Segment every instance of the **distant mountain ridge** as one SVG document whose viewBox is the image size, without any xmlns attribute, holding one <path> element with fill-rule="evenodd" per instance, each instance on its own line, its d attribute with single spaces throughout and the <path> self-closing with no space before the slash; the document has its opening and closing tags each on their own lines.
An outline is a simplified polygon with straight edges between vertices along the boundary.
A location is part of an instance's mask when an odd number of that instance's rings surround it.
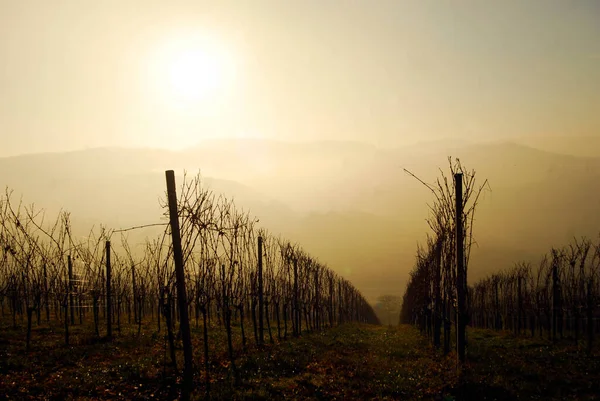
<svg viewBox="0 0 600 401">
<path fill-rule="evenodd" d="M 514 138 L 513 141 L 539 149 L 550 152 L 557 153 L 580 157 L 596 157 L 600 156 L 600 136 L 559 136 L 555 135 L 551 136 L 535 136 Z"/>
<path fill-rule="evenodd" d="M 439 167 L 448 175 L 448 156 L 459 157 L 467 168 L 476 170 L 480 181 L 488 177 L 492 191 L 485 194 L 479 206 L 475 228 L 479 248 L 474 249 L 469 273 L 472 280 L 526 256 L 536 257 L 553 245 L 561 245 L 573 236 L 596 236 L 600 231 L 600 199 L 597 188 L 600 176 L 600 158 L 575 156 L 549 152 L 507 141 L 486 143 L 437 141 L 390 149 L 383 149 L 357 142 L 320 142 L 296 143 L 262 140 L 224 140 L 211 140 L 185 151 L 107 148 L 0 158 L 0 184 L 11 188 L 27 202 L 54 211 L 61 207 L 71 211 L 73 221 L 88 225 L 103 223 L 115 228 L 155 222 L 163 216 L 158 201 L 164 197 L 164 170 L 176 169 L 180 181 L 184 168 L 191 174 L 201 173 L 205 181 L 214 191 L 234 198 L 239 208 L 250 209 L 267 228 L 302 244 L 307 250 L 351 280 L 372 300 L 382 293 L 402 293 L 408 272 L 413 264 L 417 241 L 423 241 L 428 230 L 426 221 L 431 194 L 424 186 L 405 172 L 406 168 L 428 183 L 439 177 Z"/>
</svg>

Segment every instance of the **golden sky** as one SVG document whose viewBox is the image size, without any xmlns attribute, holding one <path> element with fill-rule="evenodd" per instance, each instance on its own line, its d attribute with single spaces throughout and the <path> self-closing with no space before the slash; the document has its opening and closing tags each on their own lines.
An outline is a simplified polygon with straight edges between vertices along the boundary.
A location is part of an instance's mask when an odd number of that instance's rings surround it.
<svg viewBox="0 0 600 401">
<path fill-rule="evenodd" d="M 359 140 L 383 146 L 392 146 L 419 139 L 452 138 L 502 138 L 535 135 L 600 135 L 600 4 L 596 1 L 402 1 L 398 0 L 208 1 L 176 1 L 0 0 L 0 156 L 34 152 L 70 150 L 101 146 L 183 148 L 209 137 L 251 136 L 289 140 Z"/>
</svg>

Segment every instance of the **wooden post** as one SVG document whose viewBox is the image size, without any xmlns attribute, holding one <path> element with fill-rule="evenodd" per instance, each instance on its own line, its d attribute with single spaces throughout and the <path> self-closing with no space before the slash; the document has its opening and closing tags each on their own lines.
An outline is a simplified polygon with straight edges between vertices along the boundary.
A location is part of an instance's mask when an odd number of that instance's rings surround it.
<svg viewBox="0 0 600 401">
<path fill-rule="evenodd" d="M 593 277 L 588 280 L 587 286 L 587 332 L 588 336 L 587 347 L 588 354 L 592 354 L 593 347 L 594 333 L 593 309 L 594 305 L 594 299 L 592 291 L 593 287 Z"/>
<path fill-rule="evenodd" d="M 333 298 L 334 290 L 333 279 L 333 275 L 330 275 L 329 278 L 329 318 L 330 328 L 333 327 L 334 321 L 334 305 Z"/>
<path fill-rule="evenodd" d="M 44 291 L 46 318 L 47 322 L 51 321 L 50 320 L 50 315 L 49 294 L 48 286 L 47 271 L 47 266 L 45 262 L 43 265 Z"/>
<path fill-rule="evenodd" d="M 294 335 L 299 337 L 300 333 L 300 318 L 301 318 L 299 306 L 299 294 L 298 271 L 298 259 L 295 257 L 293 261 L 294 265 L 293 266 L 294 279 L 293 288 L 294 293 L 293 296 L 294 310 L 293 314 L 294 328 Z"/>
<path fill-rule="evenodd" d="M 111 287 L 111 245 L 110 241 L 106 241 L 106 310 L 107 332 L 107 338 L 110 339 L 112 338 L 112 310 Z"/>
<path fill-rule="evenodd" d="M 75 319 L 74 315 L 75 313 L 74 308 L 73 289 L 73 270 L 72 259 L 71 255 L 68 255 L 68 261 L 69 291 L 69 303 L 70 319 L 71 325 L 75 325 Z"/>
<path fill-rule="evenodd" d="M 319 307 L 320 309 L 320 301 L 319 278 L 319 270 L 318 265 L 315 269 L 315 276 L 314 280 L 315 290 L 315 299 L 314 312 L 315 322 L 316 320 L 315 326 L 316 330 L 320 330 L 321 329 L 320 318 Z"/>
<path fill-rule="evenodd" d="M 263 239 L 261 235 L 258 238 L 258 305 L 259 311 L 258 315 L 259 337 L 259 344 L 262 345 L 264 344 L 264 330 L 263 321 L 264 307 L 263 270 Z"/>
<path fill-rule="evenodd" d="M 520 274 L 519 273 L 518 280 L 518 284 L 517 288 L 518 292 L 517 297 L 518 297 L 517 304 L 518 309 L 517 314 L 517 320 L 518 318 L 517 327 L 517 334 L 520 335 L 521 333 L 522 324 L 523 316 L 523 305 L 522 284 L 522 278 Z M 526 332 L 526 328 L 525 326 L 525 330 Z"/>
<path fill-rule="evenodd" d="M 434 294 L 435 299 L 434 300 L 434 347 L 439 348 L 441 344 L 441 330 L 442 326 L 441 313 L 441 266 L 442 246 L 442 242 L 441 238 L 438 238 L 435 248 L 435 260 L 434 265 L 435 271 Z"/>
<path fill-rule="evenodd" d="M 261 346 L 261 343 L 258 332 L 258 325 L 256 313 L 256 307 L 258 303 L 257 299 L 258 297 L 258 284 L 253 271 L 250 274 L 251 291 L 250 302 L 249 300 L 251 313 L 254 332 L 254 336 L 257 346 Z M 246 337 L 242 336 L 244 339 Z M 244 343 L 245 346 L 245 340 Z"/>
<path fill-rule="evenodd" d="M 167 189 L 171 231 L 172 235 L 173 249 L 176 276 L 177 294 L 180 317 L 180 329 L 183 341 L 184 355 L 184 370 L 181 400 L 189 400 L 192 389 L 193 381 L 193 366 L 192 347 L 188 313 L 183 260 L 178 213 L 175 177 L 173 170 L 168 170 L 166 174 Z"/>
<path fill-rule="evenodd" d="M 65 342 L 66 346 L 69 346 L 69 338 L 70 338 L 69 334 L 68 303 L 70 290 L 69 289 L 69 284 L 68 277 L 67 277 L 65 289 L 66 289 L 66 292 L 61 306 L 64 308 L 64 320 L 65 338 Z M 14 315 L 14 310 L 15 312 L 14 303 L 13 305 L 13 317 Z M 70 255 L 68 259 L 69 261 L 70 259 Z"/>
<path fill-rule="evenodd" d="M 465 322 L 466 314 L 466 296 L 465 292 L 466 280 L 466 273 L 464 263 L 464 248 L 463 225 L 463 196 L 462 173 L 456 173 L 454 177 L 455 178 L 456 200 L 456 251 L 457 273 L 457 338 L 457 345 L 458 361 L 462 364 L 465 360 L 465 332 L 466 326 Z"/>
<path fill-rule="evenodd" d="M 133 298 L 133 323 L 137 323 L 138 322 L 137 317 L 137 307 L 135 281 L 135 264 L 131 264 L 131 298 Z"/>
<path fill-rule="evenodd" d="M 344 322 L 343 317 L 343 307 L 342 290 L 342 286 L 341 281 L 338 281 L 338 325 L 340 325 Z"/>
<path fill-rule="evenodd" d="M 553 302 L 552 313 L 552 338 L 555 342 L 557 338 L 558 311 L 559 307 L 559 295 L 558 288 L 559 284 L 558 273 L 558 260 L 556 255 L 554 255 L 553 262 L 552 270 L 553 284 L 553 297 L 552 304 Z"/>
</svg>

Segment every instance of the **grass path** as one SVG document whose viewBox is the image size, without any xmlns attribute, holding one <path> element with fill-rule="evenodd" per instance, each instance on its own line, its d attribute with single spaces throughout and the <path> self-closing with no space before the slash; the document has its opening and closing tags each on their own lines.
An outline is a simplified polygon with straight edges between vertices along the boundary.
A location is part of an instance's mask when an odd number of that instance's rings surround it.
<svg viewBox="0 0 600 401">
<path fill-rule="evenodd" d="M 296 341 L 282 344 L 272 350 L 249 357 L 242 366 L 244 376 L 248 378 L 245 389 L 241 389 L 236 395 L 241 398 L 245 397 L 259 399 L 320 399 L 324 400 L 371 399 L 391 400 L 410 399 L 431 399 L 456 382 L 455 370 L 451 368 L 453 360 L 436 356 L 414 328 L 407 326 L 392 328 L 372 326 L 347 325 L 322 333 L 310 335 Z"/>
<path fill-rule="evenodd" d="M 413 326 L 388 327 L 350 324 L 270 345 L 258 350 L 249 342 L 247 352 L 241 352 L 241 340 L 236 333 L 237 365 L 241 380 L 239 386 L 232 386 L 233 379 L 226 352 L 224 336 L 217 329 L 211 331 L 211 394 L 213 399 L 236 400 L 449 400 L 600 400 L 600 355 L 589 356 L 581 349 L 567 342 L 555 346 L 542 339 L 517 338 L 509 334 L 482 330 L 468 330 L 467 363 L 460 381 L 457 374 L 454 353 L 445 357 L 433 349 Z M 177 398 L 179 377 L 165 361 L 165 343 L 162 335 L 156 335 L 150 327 L 139 337 L 133 332 L 123 334 L 110 343 L 94 337 L 88 327 L 74 326 L 74 346 L 65 347 L 59 330 L 41 327 L 35 330 L 35 341 L 31 352 L 25 353 L 22 332 L 4 327 L 0 329 L 0 399 L 48 399 L 52 400 L 81 399 L 173 400 Z M 195 399 L 204 399 L 205 392 L 201 342 L 198 333 L 194 333 L 194 347 L 197 369 Z"/>
</svg>

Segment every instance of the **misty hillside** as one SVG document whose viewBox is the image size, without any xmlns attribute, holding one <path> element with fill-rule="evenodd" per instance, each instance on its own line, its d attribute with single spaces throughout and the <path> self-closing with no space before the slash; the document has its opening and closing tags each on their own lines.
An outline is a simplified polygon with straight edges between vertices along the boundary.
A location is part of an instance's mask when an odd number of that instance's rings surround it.
<svg viewBox="0 0 600 401">
<path fill-rule="evenodd" d="M 514 140 L 520 143 L 550 152 L 561 153 L 582 157 L 598 157 L 598 149 L 600 149 L 600 138 L 593 136 L 560 136 L 545 135 L 541 136 L 536 136 L 522 137 Z"/>
<path fill-rule="evenodd" d="M 430 191 L 402 170 L 408 169 L 426 182 L 433 182 L 439 175 L 439 167 L 447 174 L 447 156 L 459 157 L 466 167 L 475 169 L 480 182 L 487 177 L 491 188 L 481 200 L 475 228 L 477 243 L 470 268 L 470 279 L 475 279 L 524 258 L 537 258 L 551 246 L 561 244 L 575 236 L 596 236 L 600 231 L 600 199 L 591 195 L 600 177 L 600 158 L 578 157 L 548 152 L 509 142 L 496 143 L 430 142 L 389 150 L 355 142 L 327 142 L 295 143 L 255 140 L 211 140 L 182 152 L 147 149 L 92 149 L 77 152 L 29 155 L 0 159 L 0 183 L 14 190 L 14 195 L 54 213 L 61 207 L 71 212 L 75 228 L 103 224 L 116 228 L 159 222 L 162 216 L 159 200 L 164 198 L 164 169 L 175 169 L 179 174 L 186 168 L 191 176 L 201 170 L 205 184 L 217 192 L 235 198 L 236 204 L 259 217 L 263 226 L 302 244 L 306 250 L 352 281 L 370 300 L 385 292 L 401 294 L 414 259 L 417 241 L 423 241 L 426 231 L 427 203 L 432 201 Z"/>
</svg>

